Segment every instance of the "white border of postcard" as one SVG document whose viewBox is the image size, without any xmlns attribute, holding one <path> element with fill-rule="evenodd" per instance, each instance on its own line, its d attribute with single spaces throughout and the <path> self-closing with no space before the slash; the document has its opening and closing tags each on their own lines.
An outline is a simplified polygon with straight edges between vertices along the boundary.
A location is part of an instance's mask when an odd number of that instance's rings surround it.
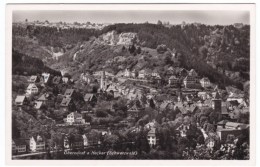
<svg viewBox="0 0 260 167">
<path fill-rule="evenodd" d="M 5 113 L 6 129 L 5 128 L 6 133 L 5 137 L 6 141 L 5 145 L 6 161 L 6 165 L 33 165 L 31 166 L 40 165 L 53 165 L 57 166 L 64 165 L 80 165 L 97 166 L 101 165 L 106 166 L 108 165 L 113 166 L 137 166 L 152 166 L 156 165 L 160 166 L 164 165 L 166 166 L 175 165 L 173 166 L 182 165 L 188 166 L 191 165 L 198 165 L 217 166 L 221 165 L 230 166 L 247 166 L 255 165 L 256 159 L 256 130 L 255 89 L 256 91 L 255 85 L 256 73 L 255 69 L 256 57 L 256 40 L 255 35 L 256 33 L 255 4 L 7 4 L 6 7 L 6 69 L 6 109 Z M 74 161 L 66 160 L 12 160 L 11 155 L 11 100 L 11 80 L 12 38 L 12 12 L 16 10 L 69 10 L 141 10 L 212 10 L 217 10 L 221 12 L 221 10 L 241 10 L 250 12 L 250 89 L 250 160 L 195 160 L 197 161 L 189 160 L 72 160 Z"/>
</svg>

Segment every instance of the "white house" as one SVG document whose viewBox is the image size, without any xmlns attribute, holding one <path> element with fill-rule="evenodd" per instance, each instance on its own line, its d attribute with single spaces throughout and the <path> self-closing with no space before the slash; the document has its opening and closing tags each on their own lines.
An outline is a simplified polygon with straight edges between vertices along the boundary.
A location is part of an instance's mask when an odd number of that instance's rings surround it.
<svg viewBox="0 0 260 167">
<path fill-rule="evenodd" d="M 211 86 L 210 85 L 210 81 L 207 77 L 203 77 L 200 81 L 201 86 L 204 88 Z"/>
<path fill-rule="evenodd" d="M 127 77 L 131 77 L 131 71 L 127 68 L 125 71 L 124 76 Z"/>
<path fill-rule="evenodd" d="M 84 124 L 85 122 L 85 120 L 83 119 L 81 114 L 77 112 L 73 112 L 67 115 L 67 117 L 66 122 L 71 125 L 74 124 Z"/>
<path fill-rule="evenodd" d="M 33 152 L 40 151 L 44 151 L 45 149 L 45 143 L 41 136 L 39 135 L 35 136 L 37 137 L 32 136 L 30 139 L 30 150 Z"/>
<path fill-rule="evenodd" d="M 153 70 L 151 75 L 153 76 L 151 77 L 160 77 L 160 75 L 157 70 Z"/>
<path fill-rule="evenodd" d="M 30 94 L 29 95 L 33 94 L 38 93 L 38 87 L 33 83 L 29 84 L 29 85 L 26 90 L 26 94 Z"/>
<path fill-rule="evenodd" d="M 50 73 L 42 73 L 42 75 L 44 83 L 47 83 L 48 82 L 50 77 Z"/>
<path fill-rule="evenodd" d="M 83 143 L 84 147 L 89 145 L 88 139 L 86 135 L 87 134 L 83 134 L 82 136 L 83 140 Z"/>
<path fill-rule="evenodd" d="M 140 72 L 139 70 L 138 78 L 142 78 L 141 79 L 145 78 L 147 74 L 145 70 L 141 70 Z"/>
<path fill-rule="evenodd" d="M 156 129 L 154 128 L 150 128 L 152 129 L 148 132 L 147 137 L 148 142 L 151 147 L 156 145 L 157 144 L 156 141 L 156 134 L 155 133 Z"/>
</svg>

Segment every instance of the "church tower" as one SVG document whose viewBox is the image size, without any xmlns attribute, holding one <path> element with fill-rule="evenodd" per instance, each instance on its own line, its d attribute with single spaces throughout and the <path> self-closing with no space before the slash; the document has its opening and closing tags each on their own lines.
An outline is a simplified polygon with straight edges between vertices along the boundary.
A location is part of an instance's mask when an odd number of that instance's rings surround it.
<svg viewBox="0 0 260 167">
<path fill-rule="evenodd" d="M 105 80 L 106 76 L 105 75 L 105 71 L 102 71 L 100 84 L 100 88 L 101 90 L 105 90 L 106 81 Z"/>
<path fill-rule="evenodd" d="M 212 99 L 212 107 L 215 112 L 221 113 L 221 106 L 222 100 L 217 90 L 215 97 Z"/>
</svg>

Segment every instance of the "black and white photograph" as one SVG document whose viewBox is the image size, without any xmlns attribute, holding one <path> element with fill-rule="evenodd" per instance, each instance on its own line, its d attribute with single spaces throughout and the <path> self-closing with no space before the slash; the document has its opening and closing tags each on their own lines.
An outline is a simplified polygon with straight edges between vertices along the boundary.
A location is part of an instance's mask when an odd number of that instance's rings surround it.
<svg viewBox="0 0 260 167">
<path fill-rule="evenodd" d="M 32 5 L 27 8 L 17 5 L 9 12 L 10 20 L 9 30 L 11 34 L 10 41 L 10 92 L 8 117 L 10 121 L 10 139 L 8 147 L 11 159 L 16 161 L 31 160 L 183 160 L 239 160 L 248 161 L 252 160 L 252 151 L 255 143 L 252 137 L 255 111 L 252 107 L 252 77 L 252 61 L 254 57 L 252 49 L 252 25 L 254 21 L 254 4 L 227 5 L 220 8 L 215 4 L 208 5 L 210 10 L 199 5 L 192 4 L 182 9 L 180 4 L 160 5 L 136 5 L 133 9 L 130 4 L 122 6 L 103 4 L 90 5 L 78 10 L 72 5 L 62 6 L 38 8 L 42 5 Z"/>
</svg>

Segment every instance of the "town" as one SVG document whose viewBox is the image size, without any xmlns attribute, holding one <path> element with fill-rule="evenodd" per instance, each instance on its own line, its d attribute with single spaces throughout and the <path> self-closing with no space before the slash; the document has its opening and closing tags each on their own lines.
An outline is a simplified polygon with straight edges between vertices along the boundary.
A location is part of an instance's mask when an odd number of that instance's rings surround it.
<svg viewBox="0 0 260 167">
<path fill-rule="evenodd" d="M 172 67 L 167 70 L 167 78 L 163 78 L 158 71 L 150 69 L 137 70 L 125 69 L 114 75 L 104 70 L 92 72 L 86 71 L 79 76 L 78 80 L 74 80 L 68 73 L 61 72 L 61 75 L 53 75 L 46 72 L 36 75 L 29 76 L 24 79 L 25 89 L 13 94 L 13 111 L 16 117 L 20 115 L 27 115 L 28 121 L 22 131 L 12 141 L 13 158 L 18 158 L 44 154 L 47 159 L 57 155 L 58 159 L 66 156 L 59 157 L 59 151 L 62 155 L 65 150 L 94 150 L 137 151 L 139 158 L 131 156 L 126 157 L 136 159 L 148 157 L 149 150 L 160 150 L 164 151 L 175 150 L 175 155 L 163 155 L 166 159 L 173 156 L 177 159 L 204 159 L 206 155 L 210 159 L 233 159 L 234 153 L 240 156 L 248 156 L 249 144 L 248 134 L 249 130 L 249 99 L 245 98 L 243 92 L 231 87 L 225 90 L 220 88 L 206 77 L 201 76 L 193 69 L 188 70 L 180 67 Z M 152 152 L 150 156 L 158 158 L 158 153 Z M 88 160 L 92 157 L 80 157 Z M 111 155 L 110 159 L 118 159 Z"/>
</svg>

